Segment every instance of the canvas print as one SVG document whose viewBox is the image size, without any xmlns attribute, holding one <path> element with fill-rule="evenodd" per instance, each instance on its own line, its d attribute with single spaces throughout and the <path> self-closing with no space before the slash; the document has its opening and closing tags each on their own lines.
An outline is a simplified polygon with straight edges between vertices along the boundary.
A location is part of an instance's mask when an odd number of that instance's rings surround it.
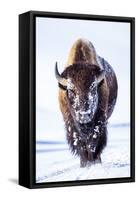
<svg viewBox="0 0 138 200">
<path fill-rule="evenodd" d="M 124 22 L 90 20 L 68 19 L 42 17 L 36 17 L 36 133 L 35 150 L 36 164 L 35 179 L 36 183 L 42 183 L 66 181 L 92 180 L 128 177 L 130 177 L 131 166 L 130 149 L 130 53 L 130 22 Z"/>
</svg>

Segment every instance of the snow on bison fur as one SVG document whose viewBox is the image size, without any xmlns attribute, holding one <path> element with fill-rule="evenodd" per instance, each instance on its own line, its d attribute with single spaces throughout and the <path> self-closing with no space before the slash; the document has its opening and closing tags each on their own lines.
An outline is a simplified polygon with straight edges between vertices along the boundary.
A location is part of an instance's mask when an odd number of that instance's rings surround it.
<svg viewBox="0 0 138 200">
<path fill-rule="evenodd" d="M 90 41 L 83 39 L 78 39 L 73 45 L 70 51 L 67 63 L 64 70 L 61 74 L 58 71 L 58 67 L 56 62 L 55 69 L 55 74 L 58 81 L 59 89 L 59 102 L 61 111 L 64 119 L 68 143 L 72 152 L 80 157 L 80 166 L 85 167 L 90 165 L 93 163 L 101 162 L 101 155 L 102 151 L 106 145 L 107 141 L 107 123 L 109 118 L 113 112 L 117 97 L 117 89 L 118 91 L 117 81 L 115 73 L 109 63 L 101 57 L 97 55 L 96 51 L 93 45 Z"/>
</svg>

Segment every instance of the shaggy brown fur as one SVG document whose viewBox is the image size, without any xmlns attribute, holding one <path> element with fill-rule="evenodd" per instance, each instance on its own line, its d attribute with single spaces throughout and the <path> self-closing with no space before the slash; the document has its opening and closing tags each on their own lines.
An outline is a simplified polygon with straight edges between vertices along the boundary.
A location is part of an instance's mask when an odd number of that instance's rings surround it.
<svg viewBox="0 0 138 200">
<path fill-rule="evenodd" d="M 102 161 L 100 156 L 103 149 L 106 145 L 107 141 L 107 121 L 111 115 L 113 111 L 116 102 L 117 94 L 117 82 L 115 74 L 111 66 L 102 58 L 97 55 L 93 45 L 89 41 L 82 39 L 78 39 L 74 44 L 71 49 L 67 63 L 65 69 L 61 75 L 63 77 L 66 79 L 70 78 L 72 82 L 75 87 L 74 92 L 75 94 L 79 93 L 79 97 L 83 103 L 86 98 L 91 84 L 94 80 L 94 78 L 99 76 L 101 70 L 105 70 L 105 77 L 99 84 L 97 89 L 98 95 L 98 105 L 95 114 L 91 120 L 91 122 L 87 124 L 80 124 L 75 120 L 74 113 L 73 109 L 71 105 L 71 101 L 69 100 L 68 91 L 62 88 L 59 89 L 59 100 L 60 108 L 64 118 L 67 135 L 67 140 L 70 146 L 71 151 L 75 154 L 80 155 L 80 166 L 84 167 L 93 163 Z M 99 133 L 98 134 L 97 139 L 94 140 L 93 137 L 97 128 Z M 97 147 L 95 152 L 91 151 L 94 144 Z M 75 91 L 76 87 L 78 91 Z M 75 140 L 77 142 L 75 145 Z"/>
</svg>

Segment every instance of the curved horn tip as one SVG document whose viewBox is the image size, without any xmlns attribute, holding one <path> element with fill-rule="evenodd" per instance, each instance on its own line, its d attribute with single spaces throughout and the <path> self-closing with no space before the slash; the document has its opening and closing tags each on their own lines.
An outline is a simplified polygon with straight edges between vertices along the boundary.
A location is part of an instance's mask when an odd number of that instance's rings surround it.
<svg viewBox="0 0 138 200">
<path fill-rule="evenodd" d="M 57 69 L 57 65 L 58 65 L 56 60 L 55 65 L 55 69 Z"/>
<path fill-rule="evenodd" d="M 57 81 L 58 79 L 58 83 L 60 83 L 62 85 L 66 87 L 67 85 L 67 80 L 61 76 L 58 70 L 58 66 L 56 61 L 55 66 L 55 74 Z"/>
<path fill-rule="evenodd" d="M 60 75 L 58 71 L 58 65 L 56 60 L 55 67 L 55 74 L 57 79 L 58 79 Z"/>
<path fill-rule="evenodd" d="M 101 70 L 100 74 L 97 78 L 97 82 L 100 83 L 105 77 L 105 73 L 106 75 L 105 70 Z"/>
</svg>

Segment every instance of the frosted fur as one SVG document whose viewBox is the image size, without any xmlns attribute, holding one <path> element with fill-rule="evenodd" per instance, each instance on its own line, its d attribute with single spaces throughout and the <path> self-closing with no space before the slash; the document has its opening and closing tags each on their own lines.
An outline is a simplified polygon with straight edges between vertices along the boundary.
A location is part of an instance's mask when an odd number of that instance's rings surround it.
<svg viewBox="0 0 138 200">
<path fill-rule="evenodd" d="M 93 87 L 94 89 L 96 86 L 96 82 L 92 82 L 91 87 L 90 85 L 89 91 L 87 95 L 87 99 L 85 103 L 84 104 L 88 103 L 87 104 L 89 105 L 87 109 L 87 110 L 84 111 L 83 107 L 81 107 L 81 103 L 79 102 L 81 102 L 80 98 L 79 93 L 80 92 L 76 91 L 76 95 L 71 95 L 70 92 L 71 93 L 70 89 L 71 90 L 73 91 L 75 87 L 70 78 L 69 80 L 68 78 L 67 83 L 67 89 L 69 93 L 69 96 L 71 96 L 72 100 L 73 100 L 73 104 L 72 107 L 74 108 L 75 116 L 76 114 L 76 119 L 79 123 L 84 124 L 82 123 L 87 123 L 91 121 L 91 116 L 88 115 L 91 113 L 92 113 L 93 117 L 96 110 L 98 103 L 98 98 L 97 92 L 96 90 L 95 94 L 92 94 Z M 75 108 L 79 107 L 79 109 L 77 109 Z M 81 118 L 80 116 L 81 114 Z"/>
<path fill-rule="evenodd" d="M 80 157 L 80 166 L 85 167 L 98 162 L 101 162 L 101 154 L 107 143 L 107 126 L 108 120 L 113 112 L 116 101 L 117 95 L 117 82 L 115 74 L 112 68 L 107 61 L 106 61 L 101 57 L 97 55 L 95 48 L 91 42 L 87 40 L 79 39 L 73 45 L 69 54 L 68 60 L 65 69 L 61 75 L 60 79 L 64 78 L 63 79 L 67 81 L 67 87 L 60 87 L 59 93 L 59 97 L 60 107 L 65 122 L 65 126 L 68 144 L 72 153 Z"/>
</svg>

